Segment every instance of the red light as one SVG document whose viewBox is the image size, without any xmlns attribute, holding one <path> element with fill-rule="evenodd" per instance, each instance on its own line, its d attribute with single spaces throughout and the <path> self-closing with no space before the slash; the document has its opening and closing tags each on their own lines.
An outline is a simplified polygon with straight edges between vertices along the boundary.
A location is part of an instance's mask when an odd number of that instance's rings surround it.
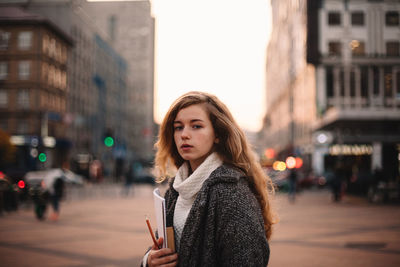
<svg viewBox="0 0 400 267">
<path fill-rule="evenodd" d="M 269 148 L 265 150 L 265 154 L 266 158 L 271 159 L 273 159 L 275 156 L 275 150 L 271 148 Z"/>
<path fill-rule="evenodd" d="M 301 158 L 297 157 L 295 159 L 296 164 L 295 162 L 295 168 L 301 168 L 303 164 L 303 160 Z"/>
<path fill-rule="evenodd" d="M 21 179 L 18 183 L 18 187 L 21 189 L 25 188 L 25 182 L 22 180 Z"/>
<path fill-rule="evenodd" d="M 0 179 L 5 179 L 5 177 L 4 173 L 0 171 Z"/>
</svg>

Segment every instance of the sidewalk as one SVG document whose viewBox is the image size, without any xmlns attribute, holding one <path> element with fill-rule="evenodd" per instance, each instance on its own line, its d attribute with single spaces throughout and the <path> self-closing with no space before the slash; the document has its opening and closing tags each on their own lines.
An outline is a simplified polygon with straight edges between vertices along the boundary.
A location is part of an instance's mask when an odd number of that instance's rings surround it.
<svg viewBox="0 0 400 267">
<path fill-rule="evenodd" d="M 400 266 L 400 210 L 398 206 L 388 205 L 370 205 L 366 199 L 349 195 L 345 196 L 341 203 L 332 203 L 329 191 L 322 191 L 307 191 L 297 196 L 295 204 L 290 204 L 286 194 L 278 194 L 275 202 L 280 221 L 275 227 L 271 242 L 271 266 L 355 266 L 371 267 L 380 266 Z"/>
<path fill-rule="evenodd" d="M 66 201 L 61 202 L 61 216 L 58 222 L 36 220 L 32 209 L 19 211 L 0 217 L 0 266 L 12 266 L 75 267 L 119 267 L 138 266 L 144 253 L 151 242 L 144 220 L 145 214 L 150 217 L 151 222 L 155 221 L 153 212 L 152 191 L 155 188 L 147 185 L 136 186 L 133 193 L 127 197 L 120 196 L 122 185 L 115 184 L 107 185 L 103 184 L 70 189 Z M 290 204 L 286 194 L 277 194 L 274 203 L 281 222 L 274 226 L 274 231 L 270 242 L 271 254 L 269 266 L 322 267 L 353 267 L 400 266 L 400 210 L 398 206 L 388 205 L 371 205 L 361 198 L 346 196 L 342 203 L 332 203 L 328 191 L 306 191 L 298 195 L 295 204 Z"/>
</svg>

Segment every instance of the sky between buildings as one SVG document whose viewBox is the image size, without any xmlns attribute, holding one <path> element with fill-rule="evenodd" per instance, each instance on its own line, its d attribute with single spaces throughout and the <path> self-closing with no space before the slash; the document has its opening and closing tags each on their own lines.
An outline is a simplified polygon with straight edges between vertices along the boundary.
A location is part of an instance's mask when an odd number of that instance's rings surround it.
<svg viewBox="0 0 400 267">
<path fill-rule="evenodd" d="M 261 128 L 265 110 L 265 81 L 266 49 L 270 32 L 271 16 L 268 0 L 152 0 L 153 8 L 153 13 L 156 19 L 156 74 L 155 119 L 159 124 L 170 105 L 175 99 L 187 91 L 194 90 L 206 91 L 217 95 L 231 110 L 238 123 L 246 130 L 257 131 Z"/>
<path fill-rule="evenodd" d="M 265 113 L 265 79 L 266 51 L 271 25 L 270 0 L 151 0 L 153 13 L 156 19 L 155 90 L 155 120 L 159 124 L 172 102 L 185 92 L 193 90 L 205 91 L 216 95 L 227 105 L 242 128 L 251 131 L 257 131 L 261 129 L 263 117 Z"/>
</svg>

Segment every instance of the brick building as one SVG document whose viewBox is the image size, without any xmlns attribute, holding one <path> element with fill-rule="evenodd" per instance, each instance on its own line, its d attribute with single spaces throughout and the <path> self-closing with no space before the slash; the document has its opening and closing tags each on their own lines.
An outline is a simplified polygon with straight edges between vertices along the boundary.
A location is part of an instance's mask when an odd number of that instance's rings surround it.
<svg viewBox="0 0 400 267">
<path fill-rule="evenodd" d="M 66 111 L 67 85 L 67 62 L 68 52 L 73 43 L 69 36 L 48 20 L 40 16 L 28 12 L 18 7 L 0 7 L 0 127 L 12 136 L 12 141 L 19 147 L 18 154 L 20 168 L 38 168 L 46 166 L 39 165 L 36 159 L 39 152 L 46 153 L 48 159 L 44 165 L 60 165 L 64 159 L 62 151 L 69 146 L 65 133 L 66 126 L 63 120 Z"/>
</svg>

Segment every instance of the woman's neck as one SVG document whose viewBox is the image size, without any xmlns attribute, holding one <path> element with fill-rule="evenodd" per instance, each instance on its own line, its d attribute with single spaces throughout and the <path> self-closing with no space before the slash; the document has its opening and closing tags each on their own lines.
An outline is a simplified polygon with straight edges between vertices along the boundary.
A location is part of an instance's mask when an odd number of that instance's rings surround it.
<svg viewBox="0 0 400 267">
<path fill-rule="evenodd" d="M 192 168 L 190 163 L 188 161 L 188 176 L 190 176 L 193 172 Z"/>
</svg>

